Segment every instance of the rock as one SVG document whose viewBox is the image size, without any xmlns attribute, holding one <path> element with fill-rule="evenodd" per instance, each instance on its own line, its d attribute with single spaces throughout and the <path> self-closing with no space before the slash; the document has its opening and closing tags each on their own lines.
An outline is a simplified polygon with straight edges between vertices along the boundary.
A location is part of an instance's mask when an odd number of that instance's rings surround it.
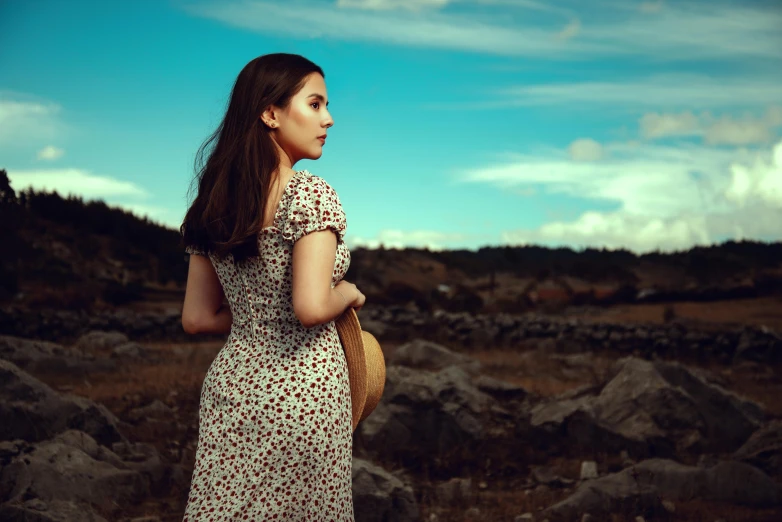
<svg viewBox="0 0 782 522">
<path fill-rule="evenodd" d="M 598 478 L 599 474 L 598 473 L 597 463 L 593 461 L 585 461 L 581 463 L 580 480 L 589 480 Z"/>
<path fill-rule="evenodd" d="M 528 394 L 527 390 L 520 386 L 516 385 L 482 374 L 473 380 L 473 384 L 481 391 L 500 401 L 511 400 L 520 400 L 526 398 Z"/>
<path fill-rule="evenodd" d="M 617 452 L 624 450 L 638 459 L 653 455 L 671 456 L 680 453 L 734 451 L 758 428 L 765 415 L 759 405 L 736 396 L 696 375 L 678 363 L 652 362 L 632 357 L 618 360 L 613 375 L 596 396 L 580 393 L 573 397 L 559 397 L 536 406 L 532 411 L 531 423 L 538 433 L 536 439 L 540 445 L 559 448 L 574 454 L 597 451 Z"/>
<path fill-rule="evenodd" d="M 82 448 L 94 449 L 94 441 L 89 441 L 80 447 L 72 445 L 66 436 L 64 439 L 40 442 L 35 445 L 32 450 L 16 457 L 0 471 L 0 490 L 6 493 L 2 496 L 13 502 L 35 497 L 47 503 L 56 500 L 89 503 L 108 510 L 114 509 L 118 506 L 128 506 L 139 502 L 149 494 L 149 484 L 140 473 L 125 469 L 121 469 L 106 461 L 99 461 L 87 454 Z"/>
<path fill-rule="evenodd" d="M 567 479 L 556 475 L 552 469 L 548 467 L 534 467 L 531 474 L 533 479 L 539 484 L 542 484 L 554 488 L 562 488 L 573 484 L 575 481 L 571 479 Z"/>
<path fill-rule="evenodd" d="M 21 439 L 32 442 L 47 439 L 68 429 L 76 429 L 87 432 L 101 444 L 106 445 L 125 439 L 118 429 L 118 419 L 104 406 L 82 397 L 59 394 L 46 385 L 7 361 L 0 360 L 0 440 L 8 440 Z"/>
<path fill-rule="evenodd" d="M 0 520 L 7 522 L 108 522 L 104 518 L 93 512 L 92 508 L 89 504 L 81 502 L 55 500 L 47 502 L 37 499 L 32 499 L 25 502 L 21 501 L 9 502 L 0 505 Z"/>
<path fill-rule="evenodd" d="M 127 335 L 118 331 L 109 331 L 93 330 L 81 336 L 73 346 L 87 353 L 104 352 L 109 352 L 114 348 L 129 342 Z"/>
<path fill-rule="evenodd" d="M 461 478 L 455 477 L 445 482 L 438 484 L 435 489 L 435 494 L 441 506 L 459 506 L 464 507 L 472 505 L 475 501 L 477 496 L 472 486 L 472 480 L 469 478 Z"/>
<path fill-rule="evenodd" d="M 469 507 L 464 513 L 464 518 L 465 522 L 476 522 L 484 520 L 481 515 L 480 509 L 476 507 Z"/>
<path fill-rule="evenodd" d="M 480 363 L 465 355 L 452 351 L 445 347 L 436 343 L 420 339 L 415 339 L 396 348 L 393 355 L 389 357 L 388 364 L 405 366 L 413 368 L 436 371 L 444 369 L 450 366 L 458 366 L 470 373 L 477 373 L 480 369 Z"/>
<path fill-rule="evenodd" d="M 352 474 L 353 486 L 353 499 L 356 522 L 405 522 L 418 520 L 419 516 L 418 507 L 412 489 L 382 468 L 365 460 L 354 458 Z"/>
<path fill-rule="evenodd" d="M 709 469 L 683 465 L 666 459 L 649 459 L 623 471 L 585 482 L 569 497 L 544 511 L 545 516 L 558 520 L 574 519 L 580 513 L 588 512 L 596 516 L 604 516 L 614 513 L 622 513 L 630 517 L 642 512 L 648 516 L 665 515 L 672 507 L 661 502 L 661 497 L 676 500 L 691 500 L 696 499 L 711 500 L 760 508 L 782 505 L 782 491 L 777 484 L 760 470 L 739 462 L 724 461 Z"/>
<path fill-rule="evenodd" d="M 517 516 L 514 518 L 514 522 L 532 522 L 534 521 L 534 517 L 532 513 L 526 513 Z"/>
<path fill-rule="evenodd" d="M 683 465 L 673 461 L 662 459 L 651 459 L 642 462 L 634 467 L 620 472 L 629 474 L 635 469 L 637 481 L 654 485 L 663 497 L 675 500 L 688 500 L 694 498 L 709 500 L 716 500 L 755 507 L 768 507 L 782 504 L 782 490 L 773 480 L 760 470 L 744 463 L 729 461 L 722 461 L 709 468 L 703 468 Z"/>
<path fill-rule="evenodd" d="M 370 319 L 366 319 L 360 318 L 361 329 L 370 333 L 374 335 L 378 339 L 383 339 L 387 335 L 388 329 L 388 325 L 380 321 Z"/>
<path fill-rule="evenodd" d="M 73 349 L 68 349 L 59 344 L 45 341 L 33 340 L 18 337 L 3 335 L 0 339 L 0 358 L 11 362 L 27 372 L 38 374 L 52 374 L 85 375 L 97 371 L 111 371 L 115 369 L 115 365 L 112 361 L 97 359 Z"/>
<path fill-rule="evenodd" d="M 173 414 L 173 410 L 163 402 L 155 398 L 150 404 L 139 408 L 136 408 L 128 412 L 127 417 L 129 421 L 136 422 L 148 419 L 171 419 Z"/>
<path fill-rule="evenodd" d="M 734 453 L 733 458 L 740 461 L 748 463 L 761 469 L 772 476 L 778 477 L 782 476 L 782 420 L 775 420 L 756 431 L 745 443 L 745 444 Z"/>
<path fill-rule="evenodd" d="M 146 351 L 140 344 L 133 342 L 128 342 L 117 345 L 111 348 L 111 356 L 115 358 L 124 359 L 138 359 L 147 355 Z"/>
<path fill-rule="evenodd" d="M 475 455 L 482 455 L 478 466 L 493 466 L 503 468 L 516 465 L 507 455 L 530 447 L 516 435 L 524 423 L 502 408 L 497 401 L 474 386 L 465 370 L 454 365 L 435 373 L 399 366 L 389 366 L 387 370 L 387 379 L 383 397 L 374 412 L 358 426 L 356 450 L 361 454 L 405 463 L 409 470 L 418 469 L 424 461 L 427 466 L 452 474 L 464 472 L 464 465 L 476 465 Z"/>
</svg>

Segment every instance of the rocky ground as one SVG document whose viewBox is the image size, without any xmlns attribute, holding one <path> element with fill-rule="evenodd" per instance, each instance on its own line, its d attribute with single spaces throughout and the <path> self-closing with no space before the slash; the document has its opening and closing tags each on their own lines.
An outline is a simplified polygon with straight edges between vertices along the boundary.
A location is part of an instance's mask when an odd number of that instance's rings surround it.
<svg viewBox="0 0 782 522">
<path fill-rule="evenodd" d="M 769 521 L 782 518 L 782 341 L 775 331 L 758 326 L 705 331 L 683 323 L 616 325 L 538 316 L 467 316 L 459 313 L 423 316 L 407 308 L 361 310 L 362 326 L 379 337 L 387 358 L 387 385 L 379 407 L 356 431 L 354 442 L 354 497 L 357 521 L 408 521 L 626 520 Z M 5 336 L 0 336 L 0 519 L 48 521 L 93 520 L 181 521 L 197 437 L 197 412 L 201 381 L 222 342 L 217 338 L 187 338 L 176 331 L 176 317 L 125 312 L 84 322 L 67 312 L 39 313 L 35 323 L 21 311 L 5 311 L 0 320 Z"/>
</svg>

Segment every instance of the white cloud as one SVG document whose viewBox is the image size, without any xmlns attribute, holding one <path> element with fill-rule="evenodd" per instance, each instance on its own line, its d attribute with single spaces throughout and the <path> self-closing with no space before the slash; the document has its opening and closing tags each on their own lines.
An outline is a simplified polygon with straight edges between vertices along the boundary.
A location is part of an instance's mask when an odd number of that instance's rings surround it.
<svg viewBox="0 0 782 522">
<path fill-rule="evenodd" d="M 440 8 L 448 4 L 450 0 L 337 0 L 336 7 L 345 8 L 384 11 L 388 10 L 403 9 L 414 11 L 430 8 Z"/>
<path fill-rule="evenodd" d="M 661 11 L 664 5 L 663 0 L 656 0 L 652 1 L 645 1 L 640 3 L 639 8 L 640 11 L 646 13 L 656 13 Z"/>
<path fill-rule="evenodd" d="M 680 114 L 671 114 L 649 113 L 645 114 L 640 120 L 641 133 L 643 138 L 648 139 L 662 138 L 668 136 L 679 136 L 697 134 L 700 129 L 700 123 L 698 117 L 688 111 Z"/>
<path fill-rule="evenodd" d="M 707 112 L 696 115 L 689 111 L 678 113 L 646 113 L 640 120 L 640 128 L 642 137 L 646 139 L 697 135 L 702 136 L 705 143 L 709 145 L 738 145 L 767 144 L 772 142 L 775 138 L 774 128 L 782 125 L 782 107 L 774 106 L 768 108 L 763 116 L 759 117 L 748 115 L 737 117 L 729 115 L 723 115 L 718 118 Z"/>
<path fill-rule="evenodd" d="M 763 157 L 756 157 L 751 166 L 738 163 L 731 164 L 731 183 L 725 193 L 726 198 L 742 207 L 755 202 L 759 201 L 778 208 L 782 208 L 782 140 L 774 147 L 770 160 Z M 779 225 L 782 231 L 782 221 Z"/>
<path fill-rule="evenodd" d="M 65 150 L 49 145 L 40 150 L 37 154 L 37 158 L 41 160 L 54 160 L 59 158 L 63 156 Z"/>
<path fill-rule="evenodd" d="M 567 24 L 558 34 L 557 32 L 557 37 L 563 40 L 567 40 L 572 38 L 576 36 L 580 31 L 581 27 L 581 23 L 578 19 L 574 19 Z"/>
<path fill-rule="evenodd" d="M 502 241 L 511 244 L 527 244 L 564 245 L 576 247 L 586 247 L 590 246 L 614 249 L 624 248 L 632 251 L 643 252 L 659 249 L 667 251 L 687 249 L 695 245 L 711 244 L 704 217 L 696 215 L 665 219 L 631 215 L 621 212 L 585 212 L 574 222 L 555 222 L 546 224 L 534 231 L 507 231 L 501 234 Z"/>
<path fill-rule="evenodd" d="M 366 238 L 346 236 L 346 242 L 350 248 L 359 247 L 374 249 L 382 245 L 386 248 L 428 248 L 434 251 L 451 248 L 471 238 L 468 234 L 454 233 L 446 233 L 422 230 L 407 231 L 388 229 L 380 231 L 374 238 Z"/>
<path fill-rule="evenodd" d="M 63 196 L 71 194 L 88 199 L 105 199 L 120 197 L 145 197 L 149 195 L 145 190 L 133 183 L 104 176 L 95 175 L 86 170 L 71 168 L 61 169 L 29 170 L 19 169 L 8 169 L 8 174 L 12 187 L 17 191 L 31 188 L 35 190 L 56 191 Z"/>
<path fill-rule="evenodd" d="M 38 141 L 47 141 L 59 137 L 64 127 L 59 118 L 60 106 L 50 102 L 23 100 L 7 93 L 0 93 L 0 144 L 20 144 L 31 140 Z"/>
<path fill-rule="evenodd" d="M 703 58 L 730 59 L 762 58 L 776 60 L 782 39 L 782 11 L 757 7 L 720 5 L 705 7 L 694 4 L 671 6 L 653 17 L 637 11 L 610 9 L 610 2 L 590 4 L 581 3 L 571 16 L 582 20 L 577 27 L 574 23 L 565 31 L 566 35 L 577 32 L 580 38 L 563 40 L 555 35 L 561 30 L 562 12 L 552 13 L 553 18 L 527 17 L 513 26 L 508 21 L 517 20 L 508 9 L 509 2 L 487 2 L 486 10 L 481 10 L 481 2 L 474 2 L 469 12 L 447 13 L 434 9 L 380 9 L 393 4 L 388 0 L 368 0 L 360 2 L 364 9 L 346 9 L 322 3 L 294 1 L 277 3 L 249 1 L 204 2 L 184 7 L 192 14 L 250 30 L 302 38 L 325 37 L 348 41 L 371 41 L 395 45 L 449 49 L 510 56 L 528 56 L 552 58 L 572 58 L 621 56 L 637 58 L 646 57 L 661 61 L 673 61 Z M 415 5 L 434 4 L 438 0 L 401 0 L 393 5 Z M 537 2 L 518 2 L 516 6 L 544 13 Z M 607 11 L 612 11 L 612 17 L 598 16 Z M 350 5 L 356 6 L 360 0 L 349 0 Z"/>
<path fill-rule="evenodd" d="M 577 161 L 595 161 L 600 160 L 603 156 L 603 146 L 598 142 L 589 138 L 582 138 L 576 140 L 570 144 L 568 151 L 572 160 Z"/>
<path fill-rule="evenodd" d="M 17 192 L 31 188 L 38 191 L 56 192 L 64 198 L 70 195 L 81 197 L 85 202 L 101 200 L 108 205 L 130 211 L 140 217 L 145 217 L 159 224 L 177 229 L 181 224 L 183 217 L 168 208 L 152 205 L 138 200 L 148 200 L 152 195 L 141 187 L 133 183 L 105 176 L 96 175 L 86 170 L 73 168 L 30 170 L 8 168 L 7 172 L 11 185 Z"/>
<path fill-rule="evenodd" d="M 497 90 L 496 94 L 503 99 L 495 104 L 499 106 L 514 105 L 522 106 L 543 105 L 593 106 L 605 110 L 622 110 L 627 107 L 638 108 L 646 107 L 665 112 L 678 109 L 691 110 L 770 105 L 782 104 L 782 92 L 777 78 L 759 79 L 729 79 L 696 74 L 677 73 L 655 75 L 628 81 L 577 82 L 522 85 Z"/>
<path fill-rule="evenodd" d="M 697 244 L 708 244 L 727 238 L 782 238 L 782 145 L 781 141 L 772 151 L 727 150 L 705 146 L 685 145 L 674 147 L 643 143 L 617 143 L 604 145 L 611 159 L 590 163 L 569 161 L 564 150 L 558 155 L 518 155 L 509 163 L 468 171 L 461 176 L 462 181 L 492 184 L 502 188 L 522 188 L 529 185 L 543 186 L 543 195 L 564 194 L 615 206 L 614 210 L 585 212 L 573 221 L 554 221 L 535 229 L 507 230 L 502 235 L 504 241 L 514 244 L 529 243 L 559 245 L 627 248 L 637 251 L 685 249 Z"/>
</svg>

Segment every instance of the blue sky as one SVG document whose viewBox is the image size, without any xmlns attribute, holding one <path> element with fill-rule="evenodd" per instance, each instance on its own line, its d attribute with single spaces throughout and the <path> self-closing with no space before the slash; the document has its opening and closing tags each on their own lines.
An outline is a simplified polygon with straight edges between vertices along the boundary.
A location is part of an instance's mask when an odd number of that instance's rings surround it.
<svg viewBox="0 0 782 522">
<path fill-rule="evenodd" d="M 300 53 L 324 68 L 334 126 L 321 159 L 295 165 L 326 179 L 338 192 L 348 217 L 348 245 L 455 249 L 509 244 L 675 250 L 729 239 L 782 240 L 782 5 L 775 1 L 725 2 L 474 0 L 391 0 L 175 1 L 122 2 L 3 2 L 0 10 L 0 168 L 7 168 L 13 186 L 55 189 L 127 208 L 174 228 L 184 216 L 196 149 L 218 123 L 237 73 L 252 58 L 271 52 Z"/>
</svg>

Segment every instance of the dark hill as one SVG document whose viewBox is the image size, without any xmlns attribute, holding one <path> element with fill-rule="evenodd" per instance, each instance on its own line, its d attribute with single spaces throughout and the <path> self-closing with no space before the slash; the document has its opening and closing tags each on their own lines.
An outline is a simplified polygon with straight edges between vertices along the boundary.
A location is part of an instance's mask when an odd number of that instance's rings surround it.
<svg viewBox="0 0 782 522">
<path fill-rule="evenodd" d="M 782 242 L 731 241 L 718 245 L 673 253 L 635 254 L 625 250 L 547 248 L 536 246 L 482 248 L 478 250 L 431 251 L 424 249 L 352 249 L 352 264 L 346 279 L 355 282 L 376 303 L 416 303 L 420 308 L 477 311 L 520 311 L 552 301 L 570 304 L 606 304 L 639 300 L 716 300 L 782 293 Z M 86 203 L 80 198 L 30 190 L 15 193 L 5 171 L 0 169 L 0 229 L 4 243 L 0 257 L 0 299 L 3 303 L 50 308 L 85 308 L 120 306 L 161 293 L 174 300 L 181 298 L 187 274 L 187 261 L 178 232 L 99 201 Z"/>
</svg>

